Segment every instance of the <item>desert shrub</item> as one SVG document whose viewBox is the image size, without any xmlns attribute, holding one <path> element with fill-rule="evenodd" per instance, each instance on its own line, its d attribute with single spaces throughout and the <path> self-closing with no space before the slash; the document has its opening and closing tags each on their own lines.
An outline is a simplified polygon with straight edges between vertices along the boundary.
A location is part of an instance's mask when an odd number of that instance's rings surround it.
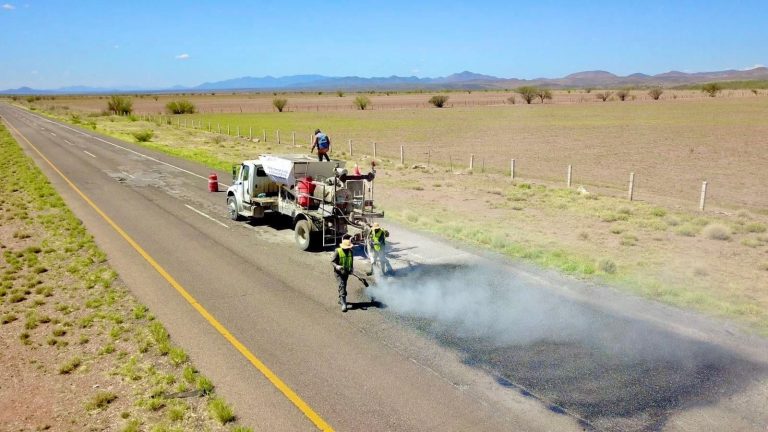
<svg viewBox="0 0 768 432">
<path fill-rule="evenodd" d="M 536 95 L 540 100 L 542 104 L 543 104 L 545 100 L 551 100 L 553 96 L 552 95 L 551 91 L 548 89 L 538 89 L 536 93 Z"/>
<path fill-rule="evenodd" d="M 761 243 L 758 239 L 752 238 L 745 238 L 741 240 L 741 244 L 748 247 L 755 248 L 761 245 Z"/>
<path fill-rule="evenodd" d="M 434 106 L 438 108 L 442 108 L 445 104 L 449 98 L 449 96 L 445 95 L 435 95 L 430 98 L 428 102 Z"/>
<path fill-rule="evenodd" d="M 135 138 L 137 142 L 148 142 L 153 138 L 154 134 L 155 133 L 151 130 L 143 130 L 139 131 L 136 131 L 132 133 L 133 137 Z"/>
<path fill-rule="evenodd" d="M 719 224 L 713 224 L 705 227 L 703 233 L 707 238 L 715 240 L 729 240 L 731 237 L 731 232 L 729 228 L 723 225 Z"/>
<path fill-rule="evenodd" d="M 115 400 L 117 399 L 117 395 L 111 392 L 105 391 L 100 391 L 93 396 L 85 405 L 86 410 L 90 411 L 102 409 L 106 407 Z"/>
<path fill-rule="evenodd" d="M 654 100 L 658 100 L 663 93 L 664 92 L 662 88 L 660 87 L 657 87 L 653 88 L 648 91 L 648 95 Z"/>
<path fill-rule="evenodd" d="M 339 90 L 338 89 L 336 93 L 338 97 L 343 97 L 344 95 L 343 91 Z"/>
<path fill-rule="evenodd" d="M 357 109 L 361 110 L 365 110 L 371 103 L 370 99 L 366 96 L 362 95 L 359 95 L 354 99 L 353 104 Z"/>
<path fill-rule="evenodd" d="M 281 98 L 274 98 L 272 102 L 273 106 L 279 111 L 277 112 L 283 112 L 284 109 L 287 104 L 287 99 Z"/>
<path fill-rule="evenodd" d="M 603 101 L 604 102 L 608 100 L 611 97 L 612 93 L 613 92 L 607 91 L 603 92 L 600 92 L 595 94 L 595 97 L 598 99 Z"/>
<path fill-rule="evenodd" d="M 617 98 L 621 101 L 625 101 L 630 95 L 630 91 L 627 89 L 620 89 L 622 90 L 618 90 L 615 94 Z"/>
<path fill-rule="evenodd" d="M 760 223 L 754 222 L 755 223 L 750 223 L 745 226 L 744 229 L 746 232 L 755 233 L 762 233 L 766 231 L 766 226 Z"/>
<path fill-rule="evenodd" d="M 524 101 L 529 105 L 537 96 L 537 92 L 540 90 L 536 87 L 528 86 L 524 86 L 516 89 L 515 92 L 519 94 Z"/>
<path fill-rule="evenodd" d="M 598 262 L 598 266 L 599 270 L 607 274 L 613 274 L 616 272 L 617 268 L 616 263 L 609 259 L 602 259 Z"/>
<path fill-rule="evenodd" d="M 700 232 L 700 228 L 693 224 L 687 223 L 679 226 L 674 231 L 679 235 L 689 237 L 694 237 Z"/>
<path fill-rule="evenodd" d="M 511 104 L 515 104 L 516 103 L 516 99 L 515 95 L 511 95 L 511 96 L 507 98 L 507 101 L 511 103 Z"/>
<path fill-rule="evenodd" d="M 107 104 L 107 111 L 119 115 L 127 115 L 132 113 L 132 100 L 129 98 L 117 95 L 113 95 L 108 99 Z"/>
<path fill-rule="evenodd" d="M 179 100 L 171 101 L 166 104 L 166 111 L 170 114 L 192 114 L 196 112 L 196 108 L 193 103 L 185 99 Z"/>
<path fill-rule="evenodd" d="M 79 114 L 74 114 L 74 113 L 70 115 L 71 122 L 75 124 L 79 124 L 83 121 L 82 120 Z"/>
<path fill-rule="evenodd" d="M 702 86 L 701 91 L 706 94 L 710 97 L 714 97 L 719 93 L 721 92 L 722 88 L 719 83 L 707 83 Z"/>
</svg>

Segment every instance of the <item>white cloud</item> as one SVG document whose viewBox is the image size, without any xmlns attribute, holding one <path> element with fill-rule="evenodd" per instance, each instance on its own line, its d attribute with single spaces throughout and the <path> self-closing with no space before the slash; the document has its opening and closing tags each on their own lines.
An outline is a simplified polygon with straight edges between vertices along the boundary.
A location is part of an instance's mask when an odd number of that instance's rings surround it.
<svg viewBox="0 0 768 432">
<path fill-rule="evenodd" d="M 190 55 L 186 53 L 182 53 L 184 54 L 177 55 L 175 58 L 179 60 L 186 60 L 190 58 Z"/>
<path fill-rule="evenodd" d="M 756 68 L 765 67 L 765 65 L 761 64 L 755 64 L 755 65 L 744 68 L 741 70 L 746 71 L 751 70 Z"/>
<path fill-rule="evenodd" d="M 11 10 L 15 9 L 15 6 L 11 4 L 7 3 L 6 3 L 2 5 L 2 8 L 6 10 Z"/>
</svg>

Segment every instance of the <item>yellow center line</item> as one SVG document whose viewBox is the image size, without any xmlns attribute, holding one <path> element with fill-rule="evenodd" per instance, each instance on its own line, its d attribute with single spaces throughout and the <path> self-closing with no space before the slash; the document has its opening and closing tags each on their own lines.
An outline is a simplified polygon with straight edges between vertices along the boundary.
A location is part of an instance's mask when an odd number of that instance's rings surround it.
<svg viewBox="0 0 768 432">
<path fill-rule="evenodd" d="M 89 205 L 122 237 L 201 315 L 233 346 L 287 398 L 319 429 L 323 431 L 333 431 L 332 427 L 326 422 L 285 383 L 247 348 L 225 327 L 211 314 L 149 254 L 130 236 L 108 216 L 45 156 L 28 139 L 9 123 L 4 122 L 20 137 Z"/>
</svg>

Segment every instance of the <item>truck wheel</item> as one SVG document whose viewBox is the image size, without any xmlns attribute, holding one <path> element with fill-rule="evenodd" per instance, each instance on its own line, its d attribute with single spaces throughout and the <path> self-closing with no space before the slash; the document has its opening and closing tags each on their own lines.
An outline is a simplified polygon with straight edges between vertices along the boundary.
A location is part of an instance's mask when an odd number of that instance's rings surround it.
<svg viewBox="0 0 768 432">
<path fill-rule="evenodd" d="M 306 219 L 302 219 L 297 222 L 295 226 L 295 239 L 298 250 L 304 251 L 309 250 L 312 245 L 312 237 L 311 224 Z"/>
<path fill-rule="evenodd" d="M 240 215 L 237 209 L 237 204 L 236 199 L 234 196 L 230 196 L 227 200 L 228 210 L 229 216 L 231 220 L 236 221 L 240 220 Z"/>
</svg>

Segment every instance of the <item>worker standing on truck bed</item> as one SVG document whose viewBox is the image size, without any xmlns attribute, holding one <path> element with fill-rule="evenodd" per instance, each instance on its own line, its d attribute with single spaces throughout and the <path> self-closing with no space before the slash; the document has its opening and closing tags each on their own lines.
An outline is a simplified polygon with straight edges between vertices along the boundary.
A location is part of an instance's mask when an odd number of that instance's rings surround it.
<svg viewBox="0 0 768 432">
<path fill-rule="evenodd" d="M 347 283 L 349 276 L 353 270 L 353 257 L 352 244 L 350 239 L 343 239 L 339 248 L 336 249 L 332 259 L 332 262 L 335 274 L 338 284 L 339 302 L 342 308 L 342 312 L 345 312 L 349 309 L 346 301 L 347 291 Z"/>
<path fill-rule="evenodd" d="M 316 147 L 318 151 L 318 160 L 323 161 L 324 156 L 326 161 L 330 161 L 328 154 L 330 150 L 331 142 L 330 138 L 319 129 L 316 128 L 312 145 L 310 152 L 312 153 Z"/>
</svg>

